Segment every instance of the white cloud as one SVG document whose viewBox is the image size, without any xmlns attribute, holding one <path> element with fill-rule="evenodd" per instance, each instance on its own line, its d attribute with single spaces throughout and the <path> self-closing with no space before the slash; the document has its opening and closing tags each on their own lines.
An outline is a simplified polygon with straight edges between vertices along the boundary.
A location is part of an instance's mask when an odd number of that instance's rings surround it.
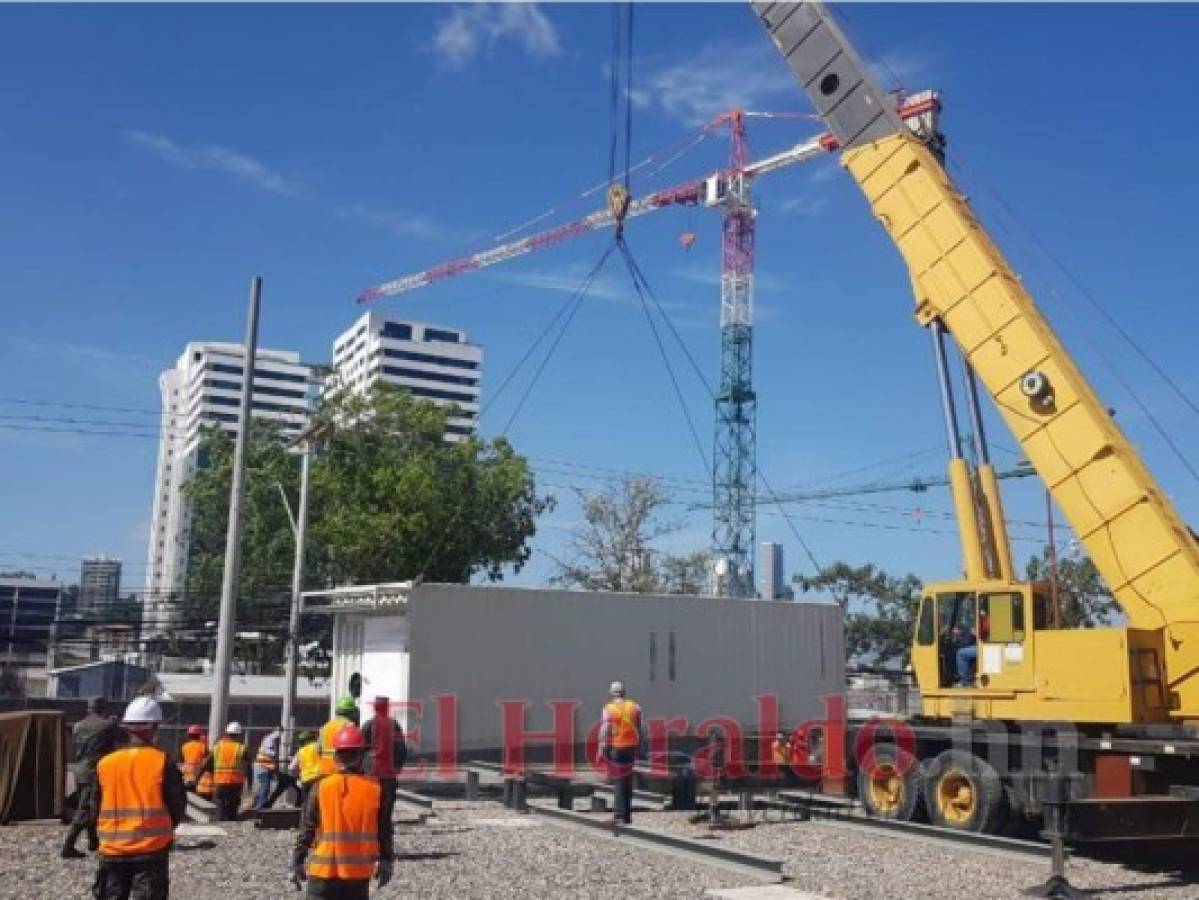
<svg viewBox="0 0 1199 900">
<path fill-rule="evenodd" d="M 772 103 L 785 109 L 807 106 L 796 83 L 771 46 L 757 41 L 751 45 L 711 44 L 692 54 L 684 61 L 665 66 L 649 73 L 632 97 L 634 105 L 643 108 L 655 105 L 668 115 L 689 125 L 698 125 L 731 108 L 759 109 Z"/>
<path fill-rule="evenodd" d="M 441 239 L 447 237 L 447 231 L 427 215 L 412 213 L 401 210 L 373 207 L 361 204 L 350 204 L 337 208 L 336 213 L 339 218 L 354 221 L 385 230 L 398 237 L 412 238 Z"/>
<path fill-rule="evenodd" d="M 451 68 L 462 68 L 482 53 L 491 52 L 498 43 L 507 40 L 517 42 L 528 55 L 545 58 L 558 56 L 562 52 L 558 33 L 553 24 L 535 4 L 505 3 L 482 3 L 454 6 L 438 24 L 432 42 L 434 52 Z"/>
<path fill-rule="evenodd" d="M 777 209 L 784 214 L 798 215 L 808 217 L 817 216 L 827 208 L 828 200 L 827 196 L 803 193 L 784 199 L 778 203 Z"/>
<path fill-rule="evenodd" d="M 178 168 L 186 170 L 209 170 L 222 172 L 268 192 L 288 196 L 301 192 L 299 185 L 251 157 L 217 145 L 184 146 L 164 135 L 130 130 L 125 137 L 133 144 Z"/>
</svg>

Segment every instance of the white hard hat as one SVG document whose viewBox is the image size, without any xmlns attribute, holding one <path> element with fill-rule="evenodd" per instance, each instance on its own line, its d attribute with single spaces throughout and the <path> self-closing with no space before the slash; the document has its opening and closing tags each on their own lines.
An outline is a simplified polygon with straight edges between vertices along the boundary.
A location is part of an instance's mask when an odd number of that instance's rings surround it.
<svg viewBox="0 0 1199 900">
<path fill-rule="evenodd" d="M 152 697 L 140 696 L 133 699 L 128 705 L 123 716 L 122 723 L 127 725 L 146 724 L 159 724 L 163 718 L 160 706 Z"/>
<path fill-rule="evenodd" d="M 625 688 L 622 681 L 616 680 L 611 683 L 610 688 L 610 694 L 614 696 L 623 696 L 625 693 Z"/>
<path fill-rule="evenodd" d="M 241 735 L 243 731 L 241 724 L 236 721 L 232 721 L 227 726 L 225 730 L 225 734 L 236 735 Z"/>
</svg>

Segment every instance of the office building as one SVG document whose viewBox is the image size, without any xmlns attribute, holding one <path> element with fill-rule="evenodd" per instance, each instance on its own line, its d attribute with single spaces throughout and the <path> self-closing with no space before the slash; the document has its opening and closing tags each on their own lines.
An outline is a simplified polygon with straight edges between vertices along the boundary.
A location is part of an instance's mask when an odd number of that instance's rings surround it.
<svg viewBox="0 0 1199 900">
<path fill-rule="evenodd" d="M 122 563 L 120 559 L 113 559 L 106 556 L 99 556 L 82 559 L 78 597 L 73 612 L 87 619 L 93 619 L 115 608 L 120 590 Z"/>
<path fill-rule="evenodd" d="M 204 462 L 198 449 L 203 425 L 215 425 L 234 436 L 240 428 L 239 410 L 244 371 L 244 350 L 241 344 L 200 342 L 188 344 L 174 367 L 163 372 L 159 380 L 161 399 L 160 437 L 148 552 L 143 619 L 148 635 L 161 634 L 177 616 L 179 595 L 184 588 L 188 569 L 190 509 L 182 487 Z M 286 434 L 297 434 L 307 425 L 312 411 L 315 388 L 310 367 L 300 362 L 298 352 L 258 349 L 254 369 L 252 416 L 277 422 Z"/>
<path fill-rule="evenodd" d="M 12 666 L 28 667 L 45 665 L 53 627 L 62 593 L 62 584 L 56 580 L 22 576 L 0 577 L 0 661 Z"/>
<path fill-rule="evenodd" d="M 363 315 L 335 340 L 333 348 L 333 373 L 328 380 L 327 389 L 365 392 L 377 379 L 404 388 L 415 396 L 455 408 L 447 424 L 447 440 L 456 441 L 473 432 L 477 424 L 482 374 L 483 348 L 469 341 L 461 330 L 394 318 L 378 312 L 370 312 Z"/>
<path fill-rule="evenodd" d="M 766 600 L 794 600 L 794 592 L 787 582 L 784 570 L 784 557 L 783 546 L 777 542 L 763 541 L 760 546 L 759 567 L 760 578 L 759 589 L 759 598 Z"/>
</svg>

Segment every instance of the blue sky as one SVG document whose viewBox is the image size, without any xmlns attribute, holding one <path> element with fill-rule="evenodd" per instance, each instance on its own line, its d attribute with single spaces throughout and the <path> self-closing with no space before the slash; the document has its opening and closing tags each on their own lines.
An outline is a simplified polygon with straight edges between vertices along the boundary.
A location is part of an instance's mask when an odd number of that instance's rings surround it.
<svg viewBox="0 0 1199 900">
<path fill-rule="evenodd" d="M 156 377 L 189 340 L 240 340 L 249 276 L 265 276 L 262 343 L 326 361 L 333 337 L 358 314 L 358 290 L 466 252 L 551 207 L 561 221 L 592 208 L 579 193 L 607 176 L 608 6 L 130 6 L 0 7 L 0 287 L 5 323 L 0 333 L 0 425 L 63 427 L 24 416 L 154 424 Z M 1193 398 L 1197 395 L 1194 222 L 1199 186 L 1192 173 L 1199 126 L 1191 52 L 1199 37 L 1199 6 L 855 5 L 842 10 L 849 31 L 887 79 L 942 90 L 955 175 L 1188 521 L 1199 519 L 1199 488 L 1107 367 L 1109 361 L 1196 465 L 1199 421 L 1121 342 L 1040 248 L 1059 258 Z M 852 484 L 943 471 L 942 433 L 927 337 L 913 324 L 907 275 L 846 174 L 826 159 L 759 182 L 757 359 L 760 466 L 775 488 Z M 556 555 L 579 512 L 562 485 L 597 485 L 579 465 L 656 473 L 677 480 L 678 550 L 706 545 L 705 473 L 626 276 L 612 259 L 510 433 L 563 503 L 543 523 L 536 547 Z M 74 579 L 79 555 L 104 552 L 126 559 L 126 585 L 141 587 L 156 441 L 0 428 L 0 569 L 21 566 Z M 747 6 L 671 4 L 636 8 L 634 158 L 683 139 L 724 107 L 790 111 L 808 108 Z M 385 303 L 388 311 L 464 328 L 485 347 L 488 398 L 605 246 L 596 235 Z M 960 567 L 946 495 L 872 494 L 794 508 L 794 524 L 822 564 L 837 558 L 948 578 Z M 714 380 L 718 362 L 718 217 L 709 210 L 668 210 L 630 224 L 629 243 L 699 363 Z M 1021 559 L 1039 546 L 1044 496 L 1030 479 L 1007 492 Z M 636 188 L 686 181 L 719 166 L 728 145 L 712 137 Z M 754 154 L 771 153 L 815 132 L 812 123 L 791 119 L 750 124 Z M 790 571 L 812 569 L 777 510 L 763 509 L 758 537 L 785 543 Z M 704 442 L 710 445 L 712 415 L 707 395 L 676 352 L 674 362 Z M 495 403 L 481 430 L 494 435 L 511 414 L 527 373 Z M 1019 448 L 991 417 L 998 463 L 1011 465 Z M 520 580 L 537 583 L 550 569 L 540 552 Z M 74 409 L 13 400 L 123 408 Z M 678 242 L 683 231 L 698 236 L 689 253 Z"/>
</svg>

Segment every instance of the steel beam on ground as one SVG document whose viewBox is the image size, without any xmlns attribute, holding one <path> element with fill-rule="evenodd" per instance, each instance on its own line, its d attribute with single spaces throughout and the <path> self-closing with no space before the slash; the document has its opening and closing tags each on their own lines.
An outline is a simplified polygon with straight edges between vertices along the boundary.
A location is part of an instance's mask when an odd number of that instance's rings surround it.
<svg viewBox="0 0 1199 900">
<path fill-rule="evenodd" d="M 588 831 L 595 835 L 640 848 L 682 857 L 702 864 L 715 866 L 749 876 L 768 883 L 782 882 L 782 860 L 707 842 L 672 833 L 655 831 L 632 825 L 614 825 L 605 820 L 591 817 L 585 814 L 534 804 L 529 809 L 562 825 Z"/>
</svg>

